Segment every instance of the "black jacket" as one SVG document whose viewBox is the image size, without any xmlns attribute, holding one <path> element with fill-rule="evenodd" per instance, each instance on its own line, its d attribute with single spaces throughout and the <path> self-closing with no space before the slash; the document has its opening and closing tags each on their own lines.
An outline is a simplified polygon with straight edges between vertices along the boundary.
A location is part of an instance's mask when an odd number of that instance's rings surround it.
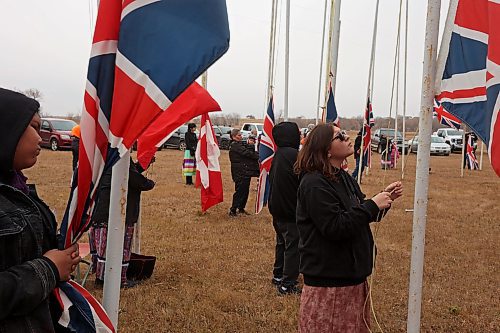
<svg viewBox="0 0 500 333">
<path fill-rule="evenodd" d="M 55 219 L 49 208 L 37 196 L 33 188 L 28 195 L 8 185 L 0 183 L 0 332 L 54 332 L 53 315 L 57 317 L 50 310 L 50 304 L 49 297 L 59 279 L 57 268 L 48 258 L 41 256 L 50 249 L 57 248 Z"/>
<path fill-rule="evenodd" d="M 253 173 L 252 165 L 254 165 L 255 161 L 258 161 L 258 153 L 253 149 L 249 147 L 241 141 L 232 141 L 230 146 L 229 155 L 230 160 L 231 164 L 231 172 L 232 178 L 234 182 L 238 182 L 245 178 L 251 178 Z"/>
<path fill-rule="evenodd" d="M 359 158 L 361 151 L 362 134 L 360 133 L 358 133 L 355 139 L 354 148 L 354 158 L 357 159 Z M 358 152 L 359 150 L 359 154 Z"/>
<path fill-rule="evenodd" d="M 190 151 L 191 156 L 194 156 L 196 151 L 198 141 L 197 138 L 196 133 L 191 132 L 188 130 L 189 131 L 185 133 L 185 137 L 186 149 Z"/>
<path fill-rule="evenodd" d="M 273 217 L 289 222 L 295 223 L 296 208 L 297 202 L 297 191 L 299 184 L 298 176 L 294 172 L 294 165 L 297 159 L 299 144 L 300 146 L 300 135 L 298 126 L 294 123 L 290 122 L 283 122 L 273 127 L 273 136 L 277 149 L 274 157 L 272 163 L 269 176 L 270 191 L 268 204 L 269 210 Z"/>
<path fill-rule="evenodd" d="M 130 161 L 127 200 L 126 219 L 126 225 L 131 225 L 137 222 L 140 209 L 140 200 L 141 192 L 153 189 L 155 183 L 138 172 L 136 167 L 132 160 Z M 112 173 L 110 169 L 102 176 L 99 195 L 96 207 L 92 219 L 96 225 L 107 225 L 108 223 Z"/>
<path fill-rule="evenodd" d="M 298 192 L 297 213 L 297 224 L 300 236 L 299 247 L 300 259 L 300 270 L 304 277 L 305 285 L 328 287 L 337 287 L 360 284 L 372 273 L 373 251 L 374 243 L 369 223 L 380 219 L 384 212 L 380 212 L 374 201 L 370 200 L 364 200 L 365 195 L 361 191 L 357 183 L 345 171 L 339 170 L 338 181 L 331 181 L 318 172 L 306 173 L 301 179 Z"/>
</svg>

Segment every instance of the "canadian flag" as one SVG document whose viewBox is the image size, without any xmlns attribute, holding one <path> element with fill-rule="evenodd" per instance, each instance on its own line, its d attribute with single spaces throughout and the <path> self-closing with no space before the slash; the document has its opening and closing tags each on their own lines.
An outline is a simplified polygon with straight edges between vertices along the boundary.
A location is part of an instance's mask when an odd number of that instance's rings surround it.
<svg viewBox="0 0 500 333">
<path fill-rule="evenodd" d="M 209 208 L 223 201 L 223 187 L 219 160 L 220 152 L 210 118 L 208 113 L 203 113 L 201 120 L 200 136 L 195 155 L 197 167 L 196 176 L 196 186 L 201 188 L 201 201 L 202 211 L 205 211 Z"/>
</svg>

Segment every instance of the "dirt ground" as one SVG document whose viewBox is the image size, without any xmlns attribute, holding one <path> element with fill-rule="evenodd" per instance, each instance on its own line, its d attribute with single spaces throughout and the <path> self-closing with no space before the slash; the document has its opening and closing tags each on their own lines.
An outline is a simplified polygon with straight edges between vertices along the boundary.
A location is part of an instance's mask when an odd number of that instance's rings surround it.
<svg viewBox="0 0 500 333">
<path fill-rule="evenodd" d="M 119 332 L 297 332 L 299 296 L 278 296 L 270 282 L 274 257 L 274 232 L 267 208 L 259 215 L 230 219 L 227 214 L 234 188 L 231 178 L 227 151 L 222 151 L 221 160 L 225 201 L 212 209 L 205 215 L 200 214 L 200 191 L 184 185 L 180 173 L 182 152 L 174 150 L 163 150 L 157 154 L 157 161 L 147 175 L 157 182 L 155 190 L 142 194 L 142 248 L 144 254 L 157 256 L 157 264 L 152 278 L 133 288 L 121 291 Z M 453 154 L 448 157 L 432 157 L 429 190 L 421 327 L 421 332 L 500 332 L 500 276 L 498 263 L 500 243 L 500 206 L 498 202 L 500 179 L 494 173 L 485 154 L 483 171 L 465 171 L 465 176 L 460 179 L 460 154 Z M 416 154 L 407 156 L 404 180 L 405 194 L 375 230 L 378 253 L 372 288 L 374 311 L 383 332 L 406 332 L 406 325 L 413 214 L 405 211 L 413 207 Z M 62 218 L 68 197 L 71 168 L 71 153 L 43 150 L 37 166 L 25 173 L 37 185 L 39 194 Z M 378 153 L 373 153 L 373 168 L 363 180 L 362 189 L 370 197 L 392 181 L 401 179 L 401 170 L 380 170 Z M 94 278 L 90 277 L 86 287 L 101 300 L 102 291 L 93 287 Z M 256 194 L 253 180 L 247 209 L 252 211 Z M 376 324 L 372 321 L 373 332 L 380 332 Z M 350 160 L 351 169 L 355 164 Z"/>
</svg>

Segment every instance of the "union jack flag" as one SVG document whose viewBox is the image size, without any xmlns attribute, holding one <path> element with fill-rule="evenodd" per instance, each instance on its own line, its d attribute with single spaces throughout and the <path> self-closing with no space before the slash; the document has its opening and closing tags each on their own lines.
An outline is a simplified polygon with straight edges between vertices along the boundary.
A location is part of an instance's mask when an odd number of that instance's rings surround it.
<svg viewBox="0 0 500 333">
<path fill-rule="evenodd" d="M 100 178 L 104 171 L 109 169 L 123 156 L 149 124 L 167 108 L 175 98 L 212 64 L 227 51 L 229 44 L 229 30 L 225 0 L 214 0 L 209 2 L 201 0 L 181 1 L 161 0 L 102 0 L 100 4 L 90 57 L 81 123 L 81 135 L 78 167 L 73 177 L 72 190 L 61 228 L 62 241 L 61 248 L 67 247 L 78 240 L 89 227 Z M 98 330 L 98 323 L 87 317 L 88 312 L 79 311 L 80 318 L 60 319 L 68 326 L 79 332 L 89 332 Z M 67 306 L 71 305 L 78 310 L 87 308 L 93 304 L 91 300 L 70 298 L 74 293 L 66 293 L 65 286 L 60 289 L 65 292 L 70 301 L 61 303 L 64 312 L 68 311 Z M 78 304 L 86 300 L 89 304 Z"/>
<path fill-rule="evenodd" d="M 456 117 L 444 109 L 443 105 L 439 104 L 435 98 L 434 103 L 433 114 L 437 119 L 441 125 L 444 125 L 459 130 L 461 126 L 461 121 Z"/>
<path fill-rule="evenodd" d="M 339 125 L 339 119 L 334 99 L 334 95 L 333 92 L 331 79 L 333 75 L 330 73 L 329 87 L 328 92 L 328 99 L 326 105 L 326 107 L 323 113 L 323 122 L 328 123 L 333 123 L 337 125 Z"/>
<path fill-rule="evenodd" d="M 477 170 L 479 169 L 479 165 L 476 157 L 474 151 L 473 146 L 472 135 L 469 135 L 468 138 L 466 148 L 466 162 L 470 170 Z"/>
<path fill-rule="evenodd" d="M 268 177 L 275 151 L 275 145 L 272 132 L 275 123 L 273 97 L 271 94 L 267 110 L 266 116 L 264 120 L 263 132 L 260 139 L 259 149 L 259 155 L 260 173 L 258 182 L 256 206 L 255 210 L 257 215 L 263 208 L 267 203 L 269 196 L 269 182 Z"/>
<path fill-rule="evenodd" d="M 459 0 L 456 10 L 452 7 L 449 15 L 453 20 L 450 36 L 443 39 L 442 51 L 439 56 L 439 64 L 445 63 L 442 69 L 437 73 L 436 98 L 444 107 L 448 111 L 464 122 L 487 144 L 490 161 L 496 173 L 500 176 L 500 119 L 499 115 L 500 105 L 500 30 L 497 25 L 500 20 L 500 2 L 496 0 Z"/>
<path fill-rule="evenodd" d="M 368 97 L 365 113 L 363 125 L 364 130 L 363 133 L 362 142 L 363 162 L 366 163 L 366 166 L 371 167 L 371 129 L 375 124 L 372 108 L 371 102 Z"/>
</svg>

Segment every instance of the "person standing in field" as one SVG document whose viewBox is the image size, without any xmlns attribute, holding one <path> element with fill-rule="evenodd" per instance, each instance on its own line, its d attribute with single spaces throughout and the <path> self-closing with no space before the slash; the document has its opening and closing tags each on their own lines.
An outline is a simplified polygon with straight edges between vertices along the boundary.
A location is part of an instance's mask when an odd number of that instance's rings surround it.
<svg viewBox="0 0 500 333">
<path fill-rule="evenodd" d="M 299 255 L 298 251 L 299 235 L 296 222 L 297 189 L 300 181 L 294 171 L 294 164 L 296 163 L 300 141 L 300 133 L 297 124 L 292 122 L 283 122 L 274 126 L 272 132 L 276 148 L 269 175 L 270 192 L 269 196 L 268 207 L 273 219 L 273 224 L 276 234 L 275 259 L 272 283 L 276 285 L 279 295 L 294 294 L 300 294 L 301 290 L 297 287 L 298 283 L 299 269 Z"/>
<path fill-rule="evenodd" d="M 57 301 L 52 293 L 59 282 L 70 280 L 70 275 L 81 260 L 76 244 L 65 250 L 57 250 L 56 230 L 57 226 L 55 218 L 49 207 L 38 197 L 34 185 L 28 185 L 22 171 L 35 165 L 41 148 L 39 102 L 20 93 L 0 88 L 0 140 L 2 144 L 0 151 L 0 331 L 10 333 L 52 333 L 63 328 L 56 322 L 61 314 Z"/>
<path fill-rule="evenodd" d="M 231 139 L 232 141 L 230 145 L 229 156 L 231 164 L 231 173 L 233 181 L 235 184 L 235 192 L 233 196 L 232 204 L 228 215 L 235 218 L 238 214 L 251 215 L 245 209 L 248 198 L 251 178 L 253 173 L 252 166 L 257 162 L 258 164 L 258 153 L 252 148 L 242 142 L 242 136 L 239 129 L 233 129 L 231 132 Z"/>
<path fill-rule="evenodd" d="M 198 141 L 196 133 L 196 124 L 192 123 L 189 123 L 187 132 L 185 134 L 185 139 L 186 149 L 184 153 L 183 168 L 183 174 L 186 179 L 186 185 L 194 185 L 193 178 L 196 174 L 196 163 L 195 154 L 197 146 Z"/>
<path fill-rule="evenodd" d="M 331 124 L 320 124 L 313 129 L 299 154 L 295 169 L 300 176 L 296 215 L 299 234 L 300 271 L 304 277 L 304 286 L 301 297 L 299 320 L 299 329 L 300 333 L 325 332 L 360 333 L 369 332 L 370 318 L 367 277 L 372 273 L 375 252 L 373 238 L 370 227 L 371 222 L 379 221 L 394 200 L 398 199 L 402 194 L 403 190 L 401 182 L 395 182 L 386 187 L 382 192 L 367 200 L 355 180 L 340 167 L 342 163 L 354 150 L 348 134 Z"/>
<path fill-rule="evenodd" d="M 72 142 L 71 146 L 72 156 L 72 166 L 73 170 L 77 167 L 79 156 L 79 147 L 81 132 L 80 125 L 76 125 L 72 128 L 71 132 Z"/>
</svg>

